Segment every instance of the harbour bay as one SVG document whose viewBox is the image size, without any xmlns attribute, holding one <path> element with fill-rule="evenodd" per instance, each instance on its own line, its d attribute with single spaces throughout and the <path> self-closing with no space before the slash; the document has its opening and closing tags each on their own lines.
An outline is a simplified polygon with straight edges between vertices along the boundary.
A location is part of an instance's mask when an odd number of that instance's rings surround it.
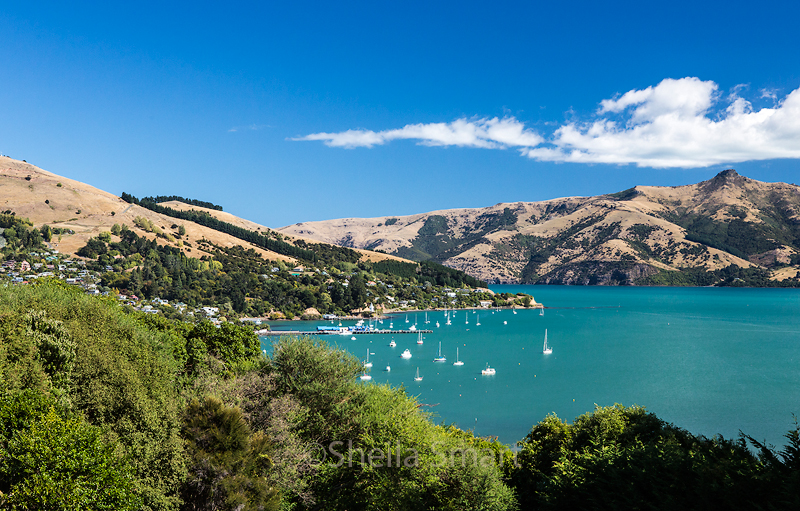
<svg viewBox="0 0 800 511">
<path fill-rule="evenodd" d="M 450 326 L 445 326 L 444 311 L 427 311 L 429 323 L 424 323 L 426 312 L 401 313 L 384 320 L 377 328 L 405 328 L 416 322 L 418 328 L 433 329 L 418 346 L 416 335 L 389 335 L 323 336 L 327 342 L 334 343 L 362 359 L 369 348 L 373 382 L 402 385 L 435 415 L 435 422 L 452 423 L 510 444 L 522 439 L 532 426 L 551 412 L 569 421 L 597 406 L 640 404 L 663 419 L 697 434 L 735 437 L 739 431 L 775 445 L 784 445 L 784 437 L 800 407 L 800 371 L 796 370 L 800 354 L 800 291 L 786 289 L 631 287 L 491 286 L 495 292 L 528 292 L 547 307 L 542 316 L 538 310 L 456 310 Z M 272 329 L 310 330 L 329 321 L 272 323 Z M 553 354 L 541 354 L 545 328 Z M 493 377 L 480 375 L 487 362 L 498 371 Z M 434 363 L 440 341 L 446 362 Z M 457 346 L 464 366 L 453 366 Z M 412 359 L 399 358 L 404 348 L 411 350 Z M 417 366 L 424 380 L 413 381 Z M 398 346 L 388 347 L 393 338 Z"/>
</svg>

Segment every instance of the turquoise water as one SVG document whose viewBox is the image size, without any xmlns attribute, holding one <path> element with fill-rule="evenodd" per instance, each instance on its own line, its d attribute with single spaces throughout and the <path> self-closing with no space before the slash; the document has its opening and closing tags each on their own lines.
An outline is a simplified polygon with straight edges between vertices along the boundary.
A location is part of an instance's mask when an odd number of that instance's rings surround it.
<svg viewBox="0 0 800 511">
<path fill-rule="evenodd" d="M 582 287 L 551 286 L 491 286 L 495 292 L 527 292 L 547 307 L 542 317 L 535 310 L 457 311 L 450 326 L 445 326 L 443 311 L 428 312 L 429 325 L 423 324 L 425 313 L 416 313 L 418 328 L 431 328 L 435 333 L 424 335 L 424 345 L 416 345 L 417 335 L 381 335 L 325 336 L 326 340 L 347 349 L 362 359 L 370 348 L 373 382 L 401 385 L 427 405 L 437 422 L 452 423 L 482 435 L 493 435 L 509 445 L 523 438 L 533 425 L 552 412 L 569 421 L 597 406 L 640 404 L 663 419 L 699 435 L 734 437 L 740 431 L 778 446 L 785 444 L 783 436 L 793 424 L 792 414 L 800 414 L 800 290 L 780 289 Z M 321 322 L 273 323 L 273 329 L 312 329 Z M 412 313 L 393 317 L 394 328 L 405 328 L 416 319 Z M 446 363 L 433 363 L 440 340 Z M 553 354 L 542 355 L 545 328 Z M 498 372 L 494 377 L 480 375 L 487 362 Z M 457 346 L 464 366 L 453 366 Z M 406 361 L 399 354 L 408 347 L 414 356 Z M 412 380 L 418 366 L 423 382 Z M 387 346 L 393 337 L 398 346 Z"/>
</svg>

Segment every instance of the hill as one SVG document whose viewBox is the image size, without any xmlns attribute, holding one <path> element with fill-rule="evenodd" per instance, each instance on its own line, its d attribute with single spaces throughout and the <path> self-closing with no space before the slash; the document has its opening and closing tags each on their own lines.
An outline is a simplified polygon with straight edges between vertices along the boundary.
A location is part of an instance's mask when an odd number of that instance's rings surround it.
<svg viewBox="0 0 800 511">
<path fill-rule="evenodd" d="M 725 170 L 710 180 L 691 185 L 672 187 L 637 186 L 617 193 L 590 197 L 569 197 L 537 202 L 502 203 L 487 208 L 445 210 L 401 217 L 356 218 L 300 223 L 278 229 L 282 233 L 307 237 L 323 242 L 381 251 L 415 260 L 431 259 L 486 281 L 500 283 L 623 284 L 689 284 L 698 285 L 746 283 L 750 285 L 796 285 L 800 267 L 800 186 L 783 183 L 763 183 L 740 175 L 734 170 Z"/>
<path fill-rule="evenodd" d="M 74 254 L 92 238 L 105 231 L 110 231 L 114 224 L 126 224 L 140 236 L 156 240 L 163 245 L 171 243 L 135 225 L 137 217 L 146 219 L 165 232 L 176 231 L 179 224 L 184 226 L 186 233 L 183 237 L 184 243 L 178 247 L 184 254 L 197 256 L 197 252 L 192 253 L 192 243 L 203 238 L 216 245 L 228 248 L 243 244 L 241 240 L 222 232 L 191 222 L 182 222 L 123 200 L 117 196 L 84 183 L 60 176 L 25 162 L 0 156 L 0 210 L 12 210 L 17 216 L 30 219 L 36 227 L 46 224 L 75 232 L 62 235 L 60 240 L 53 240 L 52 245 L 62 253 Z M 272 232 L 269 228 L 224 212 L 173 201 L 162 204 L 176 209 L 204 211 L 221 220 L 252 230 L 259 230 L 264 233 Z M 247 248 L 252 248 L 265 259 L 283 261 L 293 264 L 297 262 L 294 258 L 255 246 L 245 244 Z M 363 261 L 403 260 L 394 256 L 363 250 L 357 250 Z M 286 241 L 292 243 L 313 241 L 290 237 Z"/>
<path fill-rule="evenodd" d="M 85 184 L 56 175 L 20 161 L 4 158 L 0 163 L 0 188 L 4 202 L 0 210 L 0 260 L 5 268 L 1 280 L 25 285 L 39 278 L 57 278 L 85 289 L 89 294 L 118 294 L 121 299 L 132 300 L 131 305 L 174 317 L 193 318 L 202 313 L 219 321 L 245 316 L 276 319 L 358 314 L 368 316 L 395 309 L 476 306 L 487 299 L 498 306 L 536 306 L 532 298 L 521 295 L 494 295 L 482 282 L 456 270 L 428 261 L 421 264 L 392 255 L 337 246 L 295 236 L 289 236 L 222 211 L 220 206 L 195 199 L 172 200 L 180 196 L 137 198 L 124 192 L 118 197 Z"/>
</svg>

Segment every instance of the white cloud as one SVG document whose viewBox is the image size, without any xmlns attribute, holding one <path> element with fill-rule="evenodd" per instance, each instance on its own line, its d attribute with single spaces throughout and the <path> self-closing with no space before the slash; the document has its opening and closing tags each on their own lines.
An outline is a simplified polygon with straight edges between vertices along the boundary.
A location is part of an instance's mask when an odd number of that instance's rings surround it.
<svg viewBox="0 0 800 511">
<path fill-rule="evenodd" d="M 342 147 L 346 148 L 367 147 L 384 144 L 391 141 L 404 139 L 417 140 L 419 144 L 431 146 L 452 146 L 501 149 L 512 147 L 533 147 L 542 143 L 544 139 L 532 130 L 524 128 L 524 124 L 513 117 L 497 118 L 470 119 L 462 118 L 449 123 L 409 124 L 402 128 L 377 132 L 369 130 L 349 130 L 337 133 L 318 133 L 291 139 L 295 140 L 319 140 L 331 147 Z"/>
<path fill-rule="evenodd" d="M 423 145 L 468 147 L 498 149 L 516 148 L 524 155 L 539 161 L 624 164 L 659 168 L 674 167 L 690 168 L 725 163 L 781 158 L 800 158 L 800 88 L 779 101 L 776 90 L 761 89 L 761 98 L 773 98 L 775 107 L 754 110 L 752 104 L 739 94 L 748 87 L 736 86 L 728 96 L 723 98 L 716 83 L 688 77 L 680 79 L 668 79 L 642 90 L 632 90 L 614 98 L 601 101 L 593 120 L 567 122 L 546 137 L 528 128 L 514 117 L 469 120 L 464 118 L 448 123 L 414 124 L 399 129 L 376 132 L 368 130 L 350 130 L 339 133 L 318 133 L 292 140 L 320 140 L 332 147 L 371 147 L 399 139 L 412 139 Z"/>
</svg>

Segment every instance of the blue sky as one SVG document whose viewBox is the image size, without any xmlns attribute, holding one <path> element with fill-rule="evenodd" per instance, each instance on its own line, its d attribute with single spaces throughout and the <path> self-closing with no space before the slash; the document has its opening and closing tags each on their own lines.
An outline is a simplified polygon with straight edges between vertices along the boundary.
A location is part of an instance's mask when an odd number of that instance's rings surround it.
<svg viewBox="0 0 800 511">
<path fill-rule="evenodd" d="M 442 209 L 615 192 L 637 184 L 680 185 L 707 179 L 726 167 L 763 181 L 800 182 L 800 90 L 800 46 L 798 2 L 660 2 L 605 2 L 491 3 L 406 1 L 393 3 L 273 2 L 192 3 L 140 2 L 131 7 L 94 3 L 0 2 L 0 152 L 115 193 L 181 195 L 222 204 L 227 211 L 273 227 L 309 220 L 410 214 Z"/>
</svg>

